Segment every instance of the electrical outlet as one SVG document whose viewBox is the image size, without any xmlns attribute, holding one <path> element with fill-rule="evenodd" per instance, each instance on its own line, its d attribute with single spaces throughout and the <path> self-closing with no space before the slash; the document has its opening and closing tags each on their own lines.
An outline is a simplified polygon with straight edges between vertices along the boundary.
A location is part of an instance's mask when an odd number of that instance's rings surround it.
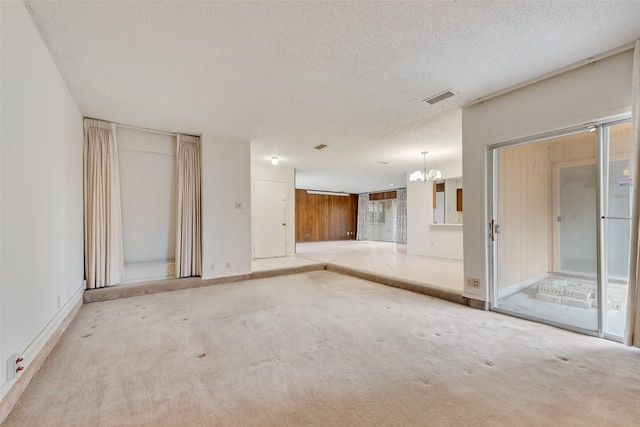
<svg viewBox="0 0 640 427">
<path fill-rule="evenodd" d="M 467 284 L 469 288 L 480 289 L 480 280 L 476 278 L 468 278 Z"/>
<path fill-rule="evenodd" d="M 17 374 L 23 370 L 23 365 L 22 367 L 23 359 L 17 354 L 11 354 L 7 360 L 6 365 L 6 379 L 9 380 L 16 378 Z"/>
<path fill-rule="evenodd" d="M 210 269 L 213 270 L 215 270 L 215 263 L 211 263 L 210 265 Z"/>
<path fill-rule="evenodd" d="M 226 262 L 226 267 L 227 269 L 231 268 L 231 262 L 226 261 L 228 262 Z"/>
</svg>

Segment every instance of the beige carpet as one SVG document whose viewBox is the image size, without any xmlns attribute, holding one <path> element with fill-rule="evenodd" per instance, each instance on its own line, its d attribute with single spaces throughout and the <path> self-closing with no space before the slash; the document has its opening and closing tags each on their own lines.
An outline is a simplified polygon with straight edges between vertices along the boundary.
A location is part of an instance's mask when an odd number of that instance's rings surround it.
<svg viewBox="0 0 640 427">
<path fill-rule="evenodd" d="M 85 305 L 3 425 L 10 426 L 478 426 L 639 425 L 640 412 L 640 351 L 618 344 L 476 309 L 326 271 L 313 272 L 88 304 Z"/>
</svg>

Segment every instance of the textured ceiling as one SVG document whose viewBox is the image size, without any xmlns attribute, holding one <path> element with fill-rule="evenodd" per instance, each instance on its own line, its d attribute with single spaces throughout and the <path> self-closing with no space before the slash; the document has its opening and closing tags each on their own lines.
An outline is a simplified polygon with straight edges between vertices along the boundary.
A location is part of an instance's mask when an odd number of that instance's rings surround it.
<svg viewBox="0 0 640 427">
<path fill-rule="evenodd" d="M 252 141 L 252 160 L 267 163 L 272 155 L 281 157 L 283 166 L 297 168 L 297 187 L 338 191 L 361 192 L 388 189 L 390 184 L 404 186 L 404 173 L 422 166 L 421 150 L 429 150 L 430 167 L 461 161 L 460 106 L 475 99 L 620 46 L 640 38 L 640 1 L 390 2 L 27 2 L 29 9 L 83 115 L 149 128 L 196 133 Z M 420 100 L 451 88 L 459 95 L 432 106 Z M 321 143 L 329 146 L 320 152 L 312 148 Z"/>
</svg>

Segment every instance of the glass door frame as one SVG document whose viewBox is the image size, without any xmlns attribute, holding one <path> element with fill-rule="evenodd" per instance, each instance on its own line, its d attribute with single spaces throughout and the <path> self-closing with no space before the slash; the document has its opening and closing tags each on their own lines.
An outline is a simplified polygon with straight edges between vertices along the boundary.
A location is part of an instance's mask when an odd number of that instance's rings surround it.
<svg viewBox="0 0 640 427">
<path fill-rule="evenodd" d="M 616 125 L 629 122 L 631 117 L 627 114 L 571 128 L 491 145 L 486 147 L 486 195 L 487 199 L 486 213 L 488 221 L 487 244 L 487 261 L 489 285 L 488 289 L 489 309 L 496 312 L 546 324 L 567 330 L 617 341 L 622 341 L 622 337 L 606 333 L 607 329 L 606 306 L 607 271 L 606 246 L 606 231 L 607 187 L 608 179 L 609 145 L 608 134 L 604 130 Z M 596 279 L 597 289 L 597 330 L 591 330 L 523 313 L 519 313 L 502 309 L 498 306 L 497 283 L 498 246 L 495 241 L 496 235 L 500 233 L 495 221 L 498 211 L 498 183 L 497 174 L 498 154 L 500 149 L 558 138 L 582 133 L 591 131 L 596 131 L 596 172 L 597 176 L 596 193 L 596 215 L 597 265 Z"/>
<path fill-rule="evenodd" d="M 608 309 L 608 293 L 609 283 L 607 242 L 608 242 L 608 219 L 622 219 L 608 216 L 609 202 L 609 194 L 608 194 L 610 174 L 609 167 L 612 160 L 611 156 L 609 152 L 610 146 L 610 132 L 603 131 L 620 124 L 629 123 L 632 119 L 628 117 L 616 120 L 604 121 L 598 124 L 598 168 L 599 172 L 598 179 L 598 185 L 600 190 L 598 193 L 598 235 L 599 239 L 598 244 L 598 257 L 601 253 L 603 258 L 599 258 L 598 267 L 599 277 L 598 275 L 599 292 L 598 309 L 599 327 L 598 336 L 611 340 L 621 342 L 623 341 L 623 337 L 606 332 L 609 330 L 607 313 Z"/>
</svg>

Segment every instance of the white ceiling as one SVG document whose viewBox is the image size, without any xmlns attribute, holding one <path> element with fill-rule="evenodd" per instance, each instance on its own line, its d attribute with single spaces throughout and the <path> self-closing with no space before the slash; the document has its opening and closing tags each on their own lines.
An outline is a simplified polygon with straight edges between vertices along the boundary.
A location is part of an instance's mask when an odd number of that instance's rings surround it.
<svg viewBox="0 0 640 427">
<path fill-rule="evenodd" d="M 640 2 L 636 1 L 360 2 L 83 2 L 27 2 L 29 9 L 83 115 L 143 127 L 252 141 L 252 160 L 267 163 L 272 155 L 281 157 L 281 166 L 297 168 L 297 187 L 360 193 L 405 185 L 405 173 L 422 166 L 422 150 L 429 150 L 429 167 L 461 161 L 461 106 L 468 102 L 592 56 L 640 39 Z M 451 88 L 459 95 L 432 106 L 420 100 Z M 312 148 L 320 143 L 329 146 L 320 152 Z"/>
</svg>

